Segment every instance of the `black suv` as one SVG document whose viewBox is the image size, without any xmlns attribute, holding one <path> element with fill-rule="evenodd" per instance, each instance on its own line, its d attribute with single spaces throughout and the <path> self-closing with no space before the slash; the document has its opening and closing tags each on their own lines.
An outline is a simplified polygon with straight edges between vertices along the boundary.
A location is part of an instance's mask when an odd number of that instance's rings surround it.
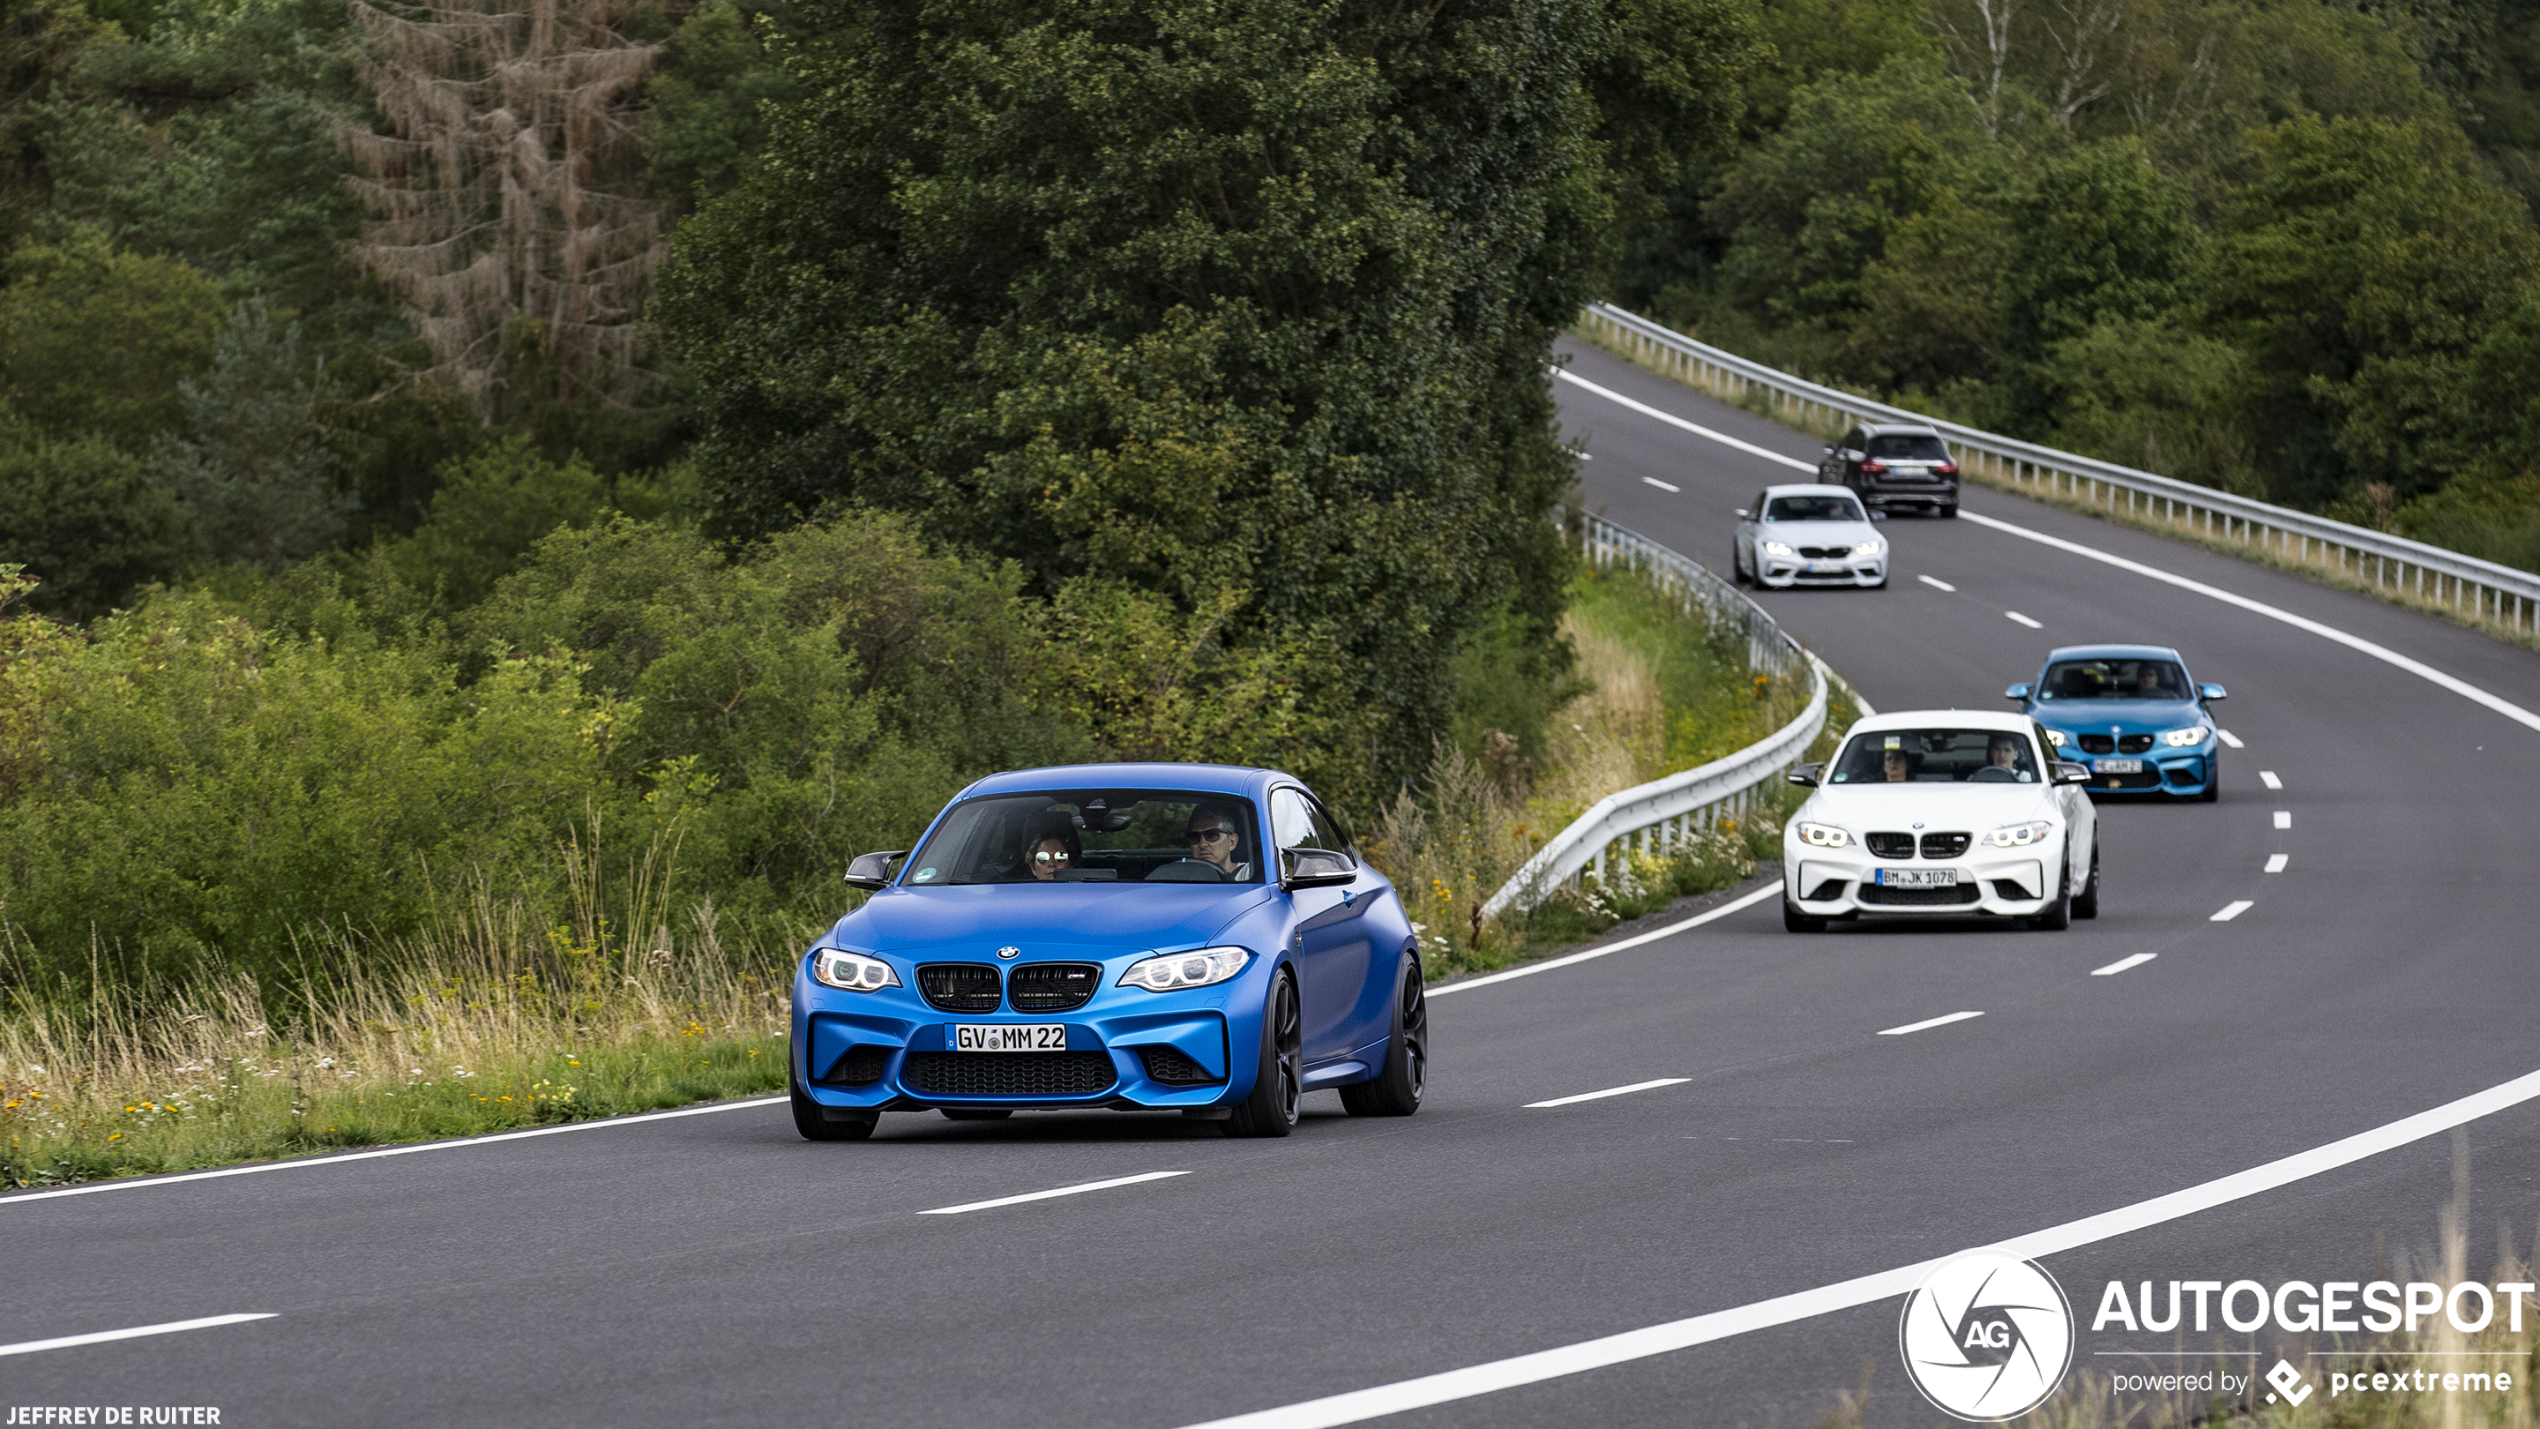
<svg viewBox="0 0 2540 1429">
<path fill-rule="evenodd" d="M 1930 426 L 1899 424 L 1863 424 L 1850 429 L 1840 446 L 1828 446 L 1819 468 L 1821 481 L 1850 487 L 1872 512 L 1912 508 L 1942 517 L 1956 517 L 1959 503 L 1959 470 L 1938 433 Z"/>
</svg>

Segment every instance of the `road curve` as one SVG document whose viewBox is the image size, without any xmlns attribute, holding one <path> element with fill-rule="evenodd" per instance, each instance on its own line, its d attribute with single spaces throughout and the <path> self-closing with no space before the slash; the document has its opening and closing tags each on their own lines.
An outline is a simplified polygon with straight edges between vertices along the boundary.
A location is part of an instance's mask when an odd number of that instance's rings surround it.
<svg viewBox="0 0 2540 1429">
<path fill-rule="evenodd" d="M 1783 934 L 1771 900 L 1613 956 L 1437 999 L 1432 1101 L 1410 1122 L 1353 1122 L 1323 1093 L 1294 1139 L 1236 1143 L 1179 1120 L 1042 1114 L 990 1125 L 892 1116 L 869 1144 L 805 1145 L 778 1104 L 517 1141 L 1 1205 L 0 1402 L 219 1406 L 223 1425 L 1186 1425 L 1355 1391 L 1806 1291 L 2142 1201 L 2344 1138 L 2539 1069 L 2522 830 L 2540 785 L 2540 734 L 2428 680 L 2278 620 L 1985 523 L 1895 520 L 1890 590 L 1766 594 L 1764 604 L 1882 708 L 1988 707 L 2053 644 L 2125 639 L 2178 645 L 2200 678 L 2228 684 L 2226 790 L 2217 806 L 2105 806 L 2106 911 L 2067 932 L 1857 924 L 1805 939 Z M 1812 1422 L 1873 1368 L 1872 1423 L 1925 1424 L 1935 1416 L 1901 1381 L 1892 1300 L 1384 1418 L 1392 1426 Z M 2318 1278 L 2371 1270 L 2377 1247 L 2429 1244 L 2453 1149 L 2438 1136 L 2209 1210 L 2047 1257 L 2068 1288 L 2121 1277 Z M 1973 490 L 1966 511 L 2234 593 L 2382 645 L 2527 709 L 2540 710 L 2540 659 L 2424 617 L 2016 498 Z M 1661 543 L 1724 564 L 1733 508 L 1793 472 L 1563 384 L 1589 503 Z M 2540 1102 L 2470 1123 L 2476 1226 L 2540 1215 Z M 1571 368 L 1614 392 L 1804 462 L 1816 444 L 1585 348 Z M 272 1317 L 8 1354 L 41 1342 L 246 1313 Z M 943 1216 L 920 1213 L 1101 1182 L 1121 1184 Z"/>
</svg>

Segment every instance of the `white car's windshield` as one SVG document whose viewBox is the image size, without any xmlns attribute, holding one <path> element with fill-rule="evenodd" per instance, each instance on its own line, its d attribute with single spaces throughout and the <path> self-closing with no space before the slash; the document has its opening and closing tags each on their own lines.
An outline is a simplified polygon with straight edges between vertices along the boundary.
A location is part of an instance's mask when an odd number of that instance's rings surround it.
<svg viewBox="0 0 2540 1429">
<path fill-rule="evenodd" d="M 1855 733 L 1834 763 L 1828 784 L 1864 784 L 1954 782 L 2035 784 L 2041 778 L 2032 740 L 2011 731 L 1933 728 Z"/>
<path fill-rule="evenodd" d="M 1863 521 L 1867 519 L 1857 501 L 1849 495 L 1780 496 L 1771 500 L 1763 519 L 1774 522 Z"/>
<path fill-rule="evenodd" d="M 1178 883 L 1259 883 L 1262 879 L 1255 815 L 1250 801 L 1238 796 L 1175 791 L 1062 790 L 979 797 L 957 805 L 906 863 L 908 885 L 1065 882 Z"/>
<path fill-rule="evenodd" d="M 2190 698 L 2186 674 L 2174 661 L 2155 659 L 2093 659 L 2058 661 L 2048 667 L 2038 687 L 2039 700 L 2102 699 L 2138 699 L 2181 701 Z"/>
</svg>

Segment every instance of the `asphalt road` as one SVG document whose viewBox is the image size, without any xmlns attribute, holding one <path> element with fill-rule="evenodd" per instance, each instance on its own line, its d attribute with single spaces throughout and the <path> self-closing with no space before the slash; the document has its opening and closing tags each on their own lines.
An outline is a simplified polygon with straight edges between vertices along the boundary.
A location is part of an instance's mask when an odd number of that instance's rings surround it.
<svg viewBox="0 0 2540 1429">
<path fill-rule="evenodd" d="M 1770 594 L 1764 603 L 1880 708 L 1990 707 L 2056 643 L 2166 642 L 2231 691 L 2220 720 L 2237 738 L 2219 805 L 2103 805 L 2104 914 L 2069 930 L 1864 923 L 1790 937 L 1770 901 L 1614 956 L 1436 999 L 1431 1101 L 1409 1122 L 1353 1122 L 1323 1093 L 1295 1138 L 1241 1143 L 1176 1119 L 1038 1114 L 995 1125 L 896 1115 L 868 1144 L 806 1145 L 778 1104 L 260 1174 L 0 1204 L 0 1346 L 236 1312 L 273 1319 L 0 1357 L 0 1405 L 217 1405 L 222 1425 L 1186 1425 L 1502 1359 L 1836 1283 L 2128 1205 L 2322 1145 L 2540 1069 L 2526 898 L 2540 734 L 2438 685 L 2279 621 L 1981 523 L 1897 519 L 1890 590 Z M 1398 1425 L 1810 1424 L 1872 1372 L 1871 1424 L 1938 1422 L 1901 1376 L 1890 1301 L 1385 1418 Z M 2082 1365 L 2113 1340 L 2085 1332 L 2104 1280 L 2368 1278 L 2378 1259 L 2430 1251 L 2455 1149 L 2440 1135 L 2242 1200 L 2047 1258 L 2084 1317 Z M 1975 489 L 1964 509 L 2241 594 L 2379 643 L 2529 709 L 2540 709 L 2540 659 L 2443 624 L 2184 546 Z M 1590 503 L 1652 538 L 1724 568 L 1734 508 L 1790 472 L 1563 385 Z M 2540 1101 L 2471 1123 L 2472 1274 L 2486 1270 L 2502 1218 L 2525 1249 L 2540 1219 Z M 1756 444 L 1813 461 L 1816 444 L 1588 350 L 1572 354 L 1579 375 Z M 1182 1175 L 954 1216 L 920 1211 L 1156 1171 Z M 1527 1104 L 1667 1077 L 1684 1081 L 1554 1108 Z M 1961 1010 L 1985 1015 L 1901 1037 L 1879 1032 Z"/>
</svg>

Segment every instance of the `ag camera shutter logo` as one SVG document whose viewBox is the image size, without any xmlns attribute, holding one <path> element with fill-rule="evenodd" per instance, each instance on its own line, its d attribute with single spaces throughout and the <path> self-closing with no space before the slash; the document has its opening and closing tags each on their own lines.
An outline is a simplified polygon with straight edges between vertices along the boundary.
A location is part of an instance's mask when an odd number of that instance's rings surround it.
<svg viewBox="0 0 2540 1429">
<path fill-rule="evenodd" d="M 2056 1390 L 2070 1367 L 2074 1351 L 2074 1322 L 2070 1306 L 2057 1282 L 2036 1263 L 1979 1251 L 1953 1260 L 1930 1273 L 1907 1299 L 1899 1327 L 1900 1352 L 1909 1377 L 1930 1403 L 1955 1418 L 1975 1422 L 2003 1422 L 2027 1414 Z"/>
</svg>

